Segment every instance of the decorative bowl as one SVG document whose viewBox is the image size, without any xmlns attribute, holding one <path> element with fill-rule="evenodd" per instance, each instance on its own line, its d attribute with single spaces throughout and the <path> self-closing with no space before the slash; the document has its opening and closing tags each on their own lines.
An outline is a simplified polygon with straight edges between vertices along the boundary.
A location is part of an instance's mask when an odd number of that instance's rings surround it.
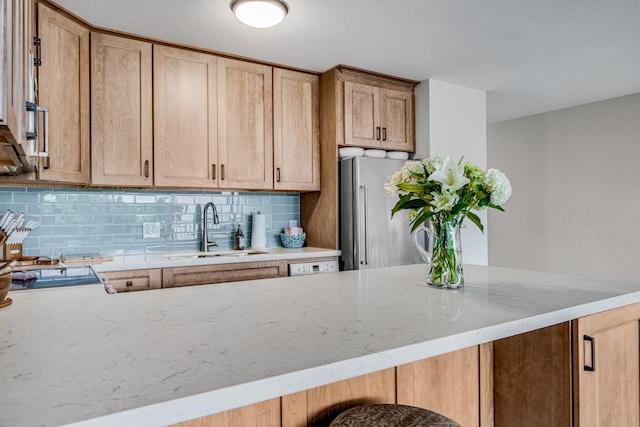
<svg viewBox="0 0 640 427">
<path fill-rule="evenodd" d="M 306 232 L 301 235 L 291 235 L 283 233 L 280 233 L 280 238 L 282 243 L 285 248 L 300 248 L 305 244 Z"/>
</svg>

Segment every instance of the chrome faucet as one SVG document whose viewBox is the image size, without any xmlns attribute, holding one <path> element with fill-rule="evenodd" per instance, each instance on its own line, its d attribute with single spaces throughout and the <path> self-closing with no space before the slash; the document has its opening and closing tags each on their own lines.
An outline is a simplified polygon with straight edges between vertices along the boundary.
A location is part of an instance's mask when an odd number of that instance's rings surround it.
<svg viewBox="0 0 640 427">
<path fill-rule="evenodd" d="M 203 212 L 203 223 L 202 246 L 202 251 L 207 252 L 211 246 L 218 246 L 217 242 L 213 241 L 209 241 L 209 235 L 207 223 L 207 212 L 210 207 L 213 211 L 213 224 L 219 224 L 219 220 L 217 210 L 215 204 L 210 202 L 205 205 Z"/>
</svg>

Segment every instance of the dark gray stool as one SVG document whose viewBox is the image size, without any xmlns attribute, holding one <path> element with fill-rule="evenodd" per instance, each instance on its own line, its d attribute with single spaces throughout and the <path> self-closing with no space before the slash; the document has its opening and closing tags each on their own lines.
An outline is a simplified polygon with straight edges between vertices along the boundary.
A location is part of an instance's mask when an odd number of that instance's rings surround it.
<svg viewBox="0 0 640 427">
<path fill-rule="evenodd" d="M 369 404 L 352 408 L 345 411 L 338 415 L 329 427 L 442 427 L 462 427 L 457 423 L 449 418 L 435 412 L 425 409 L 411 406 L 391 404 Z"/>
</svg>

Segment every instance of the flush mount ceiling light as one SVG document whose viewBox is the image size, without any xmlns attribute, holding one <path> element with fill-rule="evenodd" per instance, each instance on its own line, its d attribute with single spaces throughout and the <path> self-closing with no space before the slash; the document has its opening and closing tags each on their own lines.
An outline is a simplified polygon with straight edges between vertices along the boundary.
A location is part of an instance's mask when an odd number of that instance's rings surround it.
<svg viewBox="0 0 640 427">
<path fill-rule="evenodd" d="M 230 5 L 233 12 L 240 21 L 249 26 L 257 28 L 268 28 L 276 25 L 282 21 L 288 12 L 287 4 L 281 0 L 233 0 Z"/>
</svg>

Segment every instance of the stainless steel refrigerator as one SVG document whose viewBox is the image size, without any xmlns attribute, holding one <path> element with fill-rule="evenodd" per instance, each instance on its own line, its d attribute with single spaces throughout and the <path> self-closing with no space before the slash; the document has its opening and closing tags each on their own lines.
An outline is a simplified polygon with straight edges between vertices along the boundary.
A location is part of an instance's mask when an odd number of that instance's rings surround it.
<svg viewBox="0 0 640 427">
<path fill-rule="evenodd" d="M 385 183 L 391 175 L 402 167 L 405 161 L 364 157 L 355 157 L 340 160 L 340 238 L 343 266 L 343 270 L 352 270 L 412 264 L 423 262 L 414 244 L 406 211 L 399 212 L 391 219 L 391 209 L 398 200 L 397 196 L 386 196 Z"/>
</svg>

